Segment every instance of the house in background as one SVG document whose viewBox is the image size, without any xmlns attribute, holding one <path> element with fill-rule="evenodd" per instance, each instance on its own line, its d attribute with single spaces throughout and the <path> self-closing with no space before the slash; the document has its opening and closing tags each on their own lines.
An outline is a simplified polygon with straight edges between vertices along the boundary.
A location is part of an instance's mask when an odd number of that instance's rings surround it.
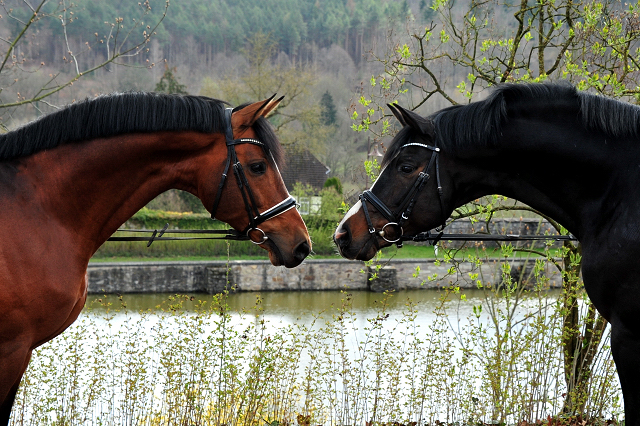
<svg viewBox="0 0 640 426">
<path fill-rule="evenodd" d="M 292 192 L 296 183 L 311 187 L 313 191 L 312 195 L 308 197 L 301 197 L 297 200 L 300 205 L 299 210 L 302 215 L 317 214 L 321 206 L 321 200 L 320 193 L 326 180 L 329 177 L 330 169 L 317 159 L 311 152 L 305 150 L 285 153 L 285 164 L 281 173 L 288 192 Z"/>
</svg>

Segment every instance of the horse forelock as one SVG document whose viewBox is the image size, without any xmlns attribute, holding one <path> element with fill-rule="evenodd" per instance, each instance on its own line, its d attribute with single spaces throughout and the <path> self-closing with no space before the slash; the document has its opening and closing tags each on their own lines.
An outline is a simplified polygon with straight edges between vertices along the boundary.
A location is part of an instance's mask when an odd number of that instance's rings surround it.
<svg viewBox="0 0 640 426">
<path fill-rule="evenodd" d="M 166 131 L 197 131 L 206 133 L 223 132 L 225 128 L 224 102 L 206 97 L 135 92 L 104 95 L 73 104 L 53 113 L 44 116 L 15 130 L 0 136 L 0 160 L 8 160 L 27 156 L 68 143 L 79 142 L 137 132 L 144 133 Z"/>
<path fill-rule="evenodd" d="M 575 103 L 575 107 L 579 111 L 582 124 L 591 131 L 600 132 L 613 138 L 620 137 L 640 137 L 640 107 L 624 102 L 585 92 L 580 92 L 572 85 L 560 82 L 554 83 L 503 84 L 496 87 L 486 99 L 465 105 L 458 105 L 443 109 L 426 118 L 433 120 L 435 131 L 435 144 L 445 152 L 455 153 L 465 149 L 491 147 L 496 145 L 502 127 L 509 119 L 508 110 L 521 104 L 527 107 L 534 107 L 532 102 L 542 108 L 555 105 Z M 406 126 L 396 136 L 391 143 L 383 159 L 383 165 L 388 164 L 403 146 L 420 136 Z"/>
</svg>

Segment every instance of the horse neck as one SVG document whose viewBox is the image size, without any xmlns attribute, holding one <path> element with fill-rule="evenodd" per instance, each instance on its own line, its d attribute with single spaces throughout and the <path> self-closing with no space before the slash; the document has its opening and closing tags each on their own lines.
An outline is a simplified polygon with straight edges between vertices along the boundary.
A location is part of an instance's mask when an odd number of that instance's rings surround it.
<svg viewBox="0 0 640 426">
<path fill-rule="evenodd" d="M 82 240 L 77 242 L 90 255 L 127 220 L 156 196 L 169 189 L 178 188 L 197 194 L 197 188 L 190 182 L 197 182 L 196 174 L 201 162 L 203 150 L 212 149 L 217 139 L 221 141 L 223 137 L 192 132 L 166 132 L 146 134 L 132 134 L 75 144 L 64 145 L 50 151 L 41 152 L 21 161 L 19 177 L 29 182 L 34 191 L 30 200 L 37 210 L 44 211 L 51 222 L 63 227 Z M 223 158 L 210 166 L 222 168 Z M 226 155 L 226 150 L 220 149 L 221 156 Z"/>
<path fill-rule="evenodd" d="M 619 153 L 611 147 L 627 144 L 623 141 L 607 140 L 603 135 L 588 131 L 575 119 L 559 116 L 557 118 L 546 120 L 522 118 L 511 119 L 503 128 L 496 147 L 471 150 L 459 159 L 467 169 L 468 187 L 459 202 L 467 202 L 480 196 L 496 193 L 519 200 L 557 221 L 578 236 L 591 232 L 592 228 L 602 227 L 607 215 L 602 215 L 614 192 L 610 189 L 615 182 L 616 169 L 620 166 Z M 465 186 L 464 182 L 456 182 L 458 187 Z"/>
</svg>

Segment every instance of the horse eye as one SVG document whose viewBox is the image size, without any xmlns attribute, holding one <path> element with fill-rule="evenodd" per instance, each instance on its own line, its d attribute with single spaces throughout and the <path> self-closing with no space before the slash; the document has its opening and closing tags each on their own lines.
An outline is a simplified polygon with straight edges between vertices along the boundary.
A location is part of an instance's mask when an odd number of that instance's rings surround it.
<svg viewBox="0 0 640 426">
<path fill-rule="evenodd" d="M 254 163 L 249 166 L 251 171 L 256 174 L 264 174 L 266 171 L 266 165 L 264 162 L 260 162 L 258 163 Z"/>
<path fill-rule="evenodd" d="M 405 164 L 400 166 L 400 171 L 407 174 L 412 173 L 415 169 L 414 167 L 410 165 Z"/>
</svg>

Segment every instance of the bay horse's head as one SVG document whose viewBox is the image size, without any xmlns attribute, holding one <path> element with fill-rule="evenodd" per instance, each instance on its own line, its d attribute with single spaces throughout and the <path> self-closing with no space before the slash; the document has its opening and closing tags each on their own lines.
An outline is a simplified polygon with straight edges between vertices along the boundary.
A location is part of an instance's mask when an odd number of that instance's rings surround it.
<svg viewBox="0 0 640 426">
<path fill-rule="evenodd" d="M 368 260 L 374 257 L 378 249 L 395 243 L 401 245 L 403 236 L 412 235 L 443 225 L 451 210 L 447 210 L 445 202 L 447 195 L 443 192 L 441 180 L 445 175 L 440 175 L 440 150 L 435 145 L 435 135 L 433 122 L 395 104 L 389 104 L 390 109 L 403 127 L 393 140 L 383 159 L 381 173 L 370 189 L 362 194 L 359 201 L 350 209 L 338 226 L 334 235 L 334 240 L 342 256 L 349 259 Z"/>
<path fill-rule="evenodd" d="M 201 168 L 203 174 L 198 178 L 203 187 L 198 190 L 199 196 L 213 217 L 225 222 L 266 250 L 273 265 L 291 267 L 299 265 L 311 252 L 311 243 L 305 224 L 296 208 L 296 202 L 287 191 L 277 164 L 282 161 L 283 154 L 279 142 L 265 117 L 276 108 L 282 98 L 276 100 L 272 98 L 227 111 L 227 131 L 223 143 L 227 145 L 223 151 L 218 144 L 207 157 L 210 166 Z"/>
</svg>

